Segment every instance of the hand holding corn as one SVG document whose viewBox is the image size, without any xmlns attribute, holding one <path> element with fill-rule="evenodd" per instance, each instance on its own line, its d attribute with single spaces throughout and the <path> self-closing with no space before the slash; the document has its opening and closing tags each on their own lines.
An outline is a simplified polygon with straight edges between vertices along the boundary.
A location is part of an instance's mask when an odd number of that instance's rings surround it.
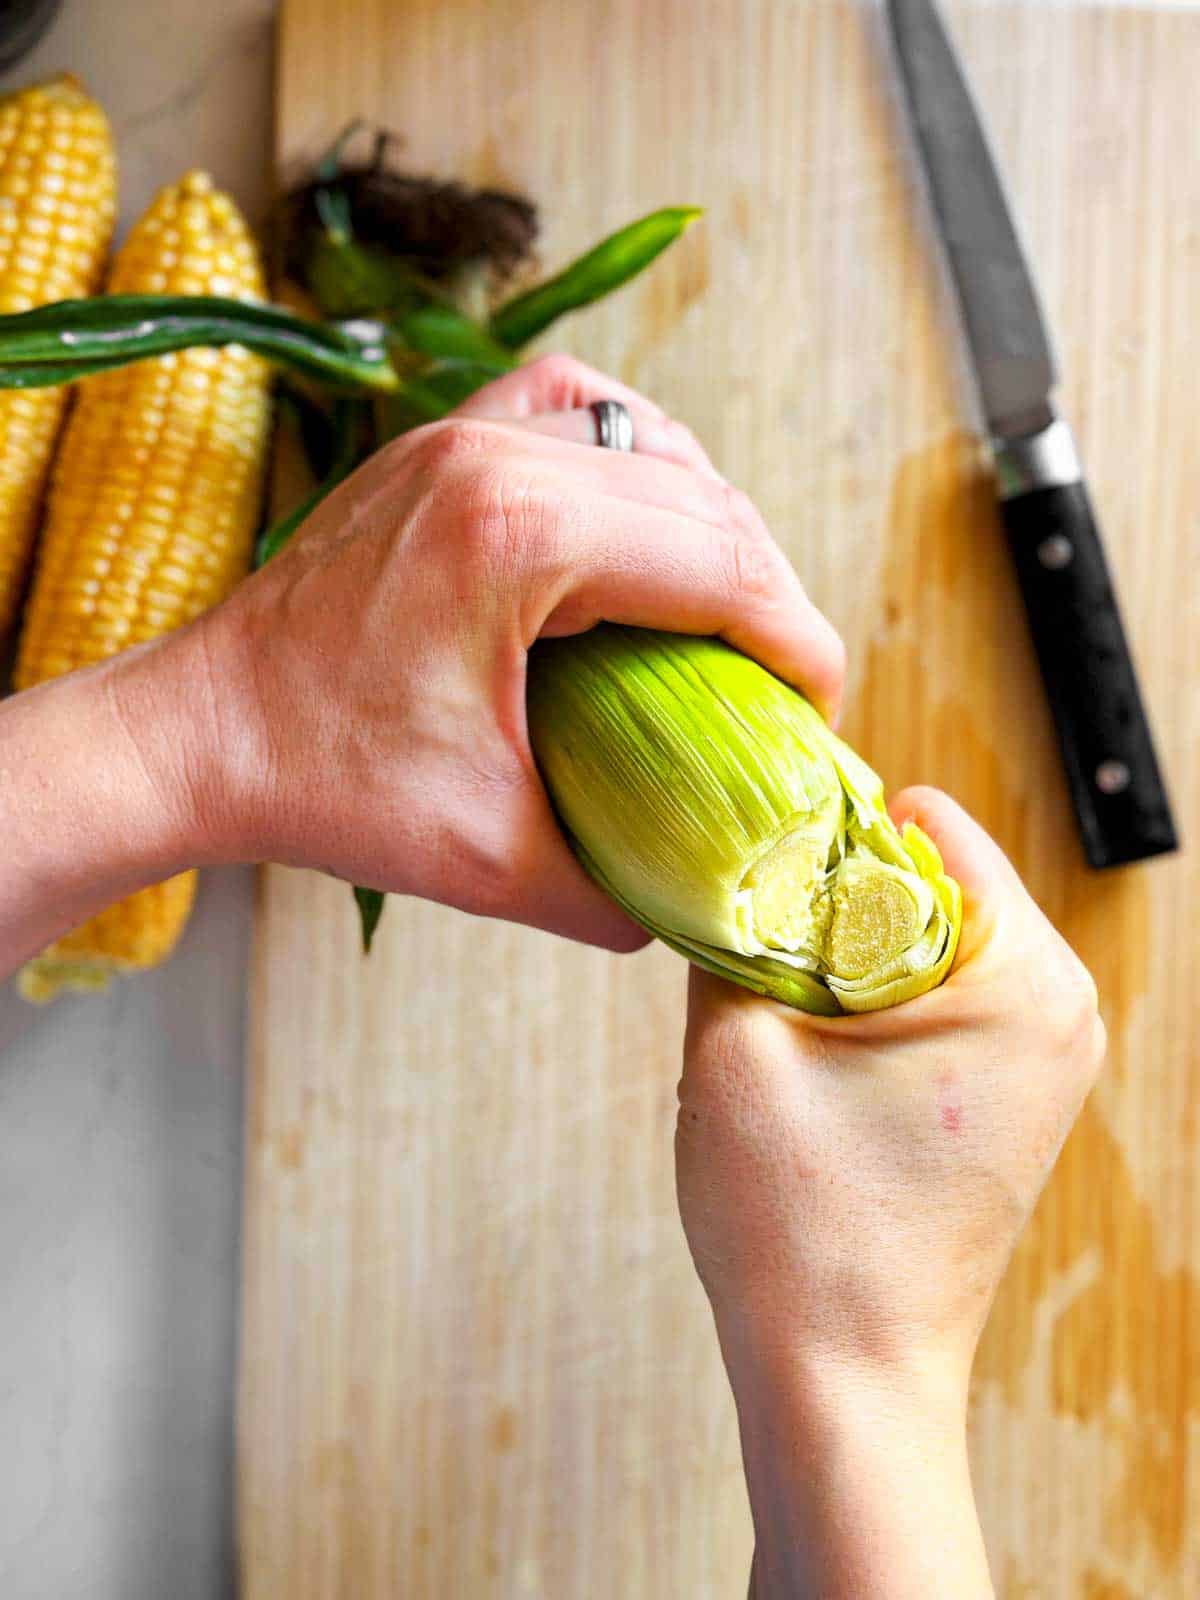
<svg viewBox="0 0 1200 1600">
<path fill-rule="evenodd" d="M 551 810 L 526 738 L 525 654 L 537 638 L 586 628 L 599 619 L 723 634 L 830 708 L 840 693 L 843 650 L 746 500 L 719 479 L 693 439 L 644 400 L 574 362 L 549 357 L 498 381 L 450 420 L 405 435 L 376 456 L 321 506 L 298 541 L 219 606 L 167 638 L 7 702 L 6 748 L 28 728 L 30 771 L 93 772 L 100 753 L 37 755 L 37 741 L 86 701 L 86 724 L 110 729 L 100 748 L 115 764 L 104 807 L 83 790 L 72 799 L 65 775 L 42 798 L 52 813 L 12 823 L 26 850 L 5 868 L 4 963 L 10 967 L 109 898 L 115 880 L 127 888 L 207 862 L 272 859 L 321 867 L 345 878 L 535 925 L 610 948 L 633 949 L 646 937 L 578 865 Z M 588 402 L 620 393 L 638 416 L 640 451 L 631 457 L 593 448 Z M 62 819 L 81 854 L 68 870 L 53 840 L 52 816 Z M 5 813 L 29 802 L 11 782 L 0 796 Z M 99 893 L 84 884 L 89 860 Z M 48 908 L 46 881 L 60 885 Z M 159 796 L 153 827 L 144 814 Z"/>
<path fill-rule="evenodd" d="M 1025 891 L 997 846 L 946 795 L 918 788 L 893 800 L 896 819 L 915 818 L 936 843 L 967 898 L 967 919 L 958 964 L 946 985 L 894 1010 L 852 1019 L 799 1018 L 694 971 L 676 1135 L 677 1195 L 693 1258 L 710 1299 L 737 1403 L 756 1534 L 753 1600 L 802 1595 L 981 1599 L 992 1594 L 972 1496 L 965 1440 L 968 1376 L 988 1309 L 1011 1252 L 1102 1060 L 1104 1035 L 1091 978 Z"/>
</svg>

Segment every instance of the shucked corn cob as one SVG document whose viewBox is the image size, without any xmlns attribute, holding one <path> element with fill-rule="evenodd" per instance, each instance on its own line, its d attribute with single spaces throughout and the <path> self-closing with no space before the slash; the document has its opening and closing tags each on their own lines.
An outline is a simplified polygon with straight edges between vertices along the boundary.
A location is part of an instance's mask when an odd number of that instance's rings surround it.
<svg viewBox="0 0 1200 1600">
<path fill-rule="evenodd" d="M 111 234 L 115 205 L 115 162 L 109 127 L 103 112 L 71 78 L 63 77 L 0 98 L 0 315 L 94 292 L 101 274 Z M 67 389 L 0 393 L 0 638 L 12 623 L 34 539 L 46 473 L 68 398 Z"/>
<path fill-rule="evenodd" d="M 157 358 L 83 381 L 54 469 L 46 525 L 17 663 L 17 687 L 30 686 L 174 629 L 219 601 L 247 569 L 259 516 L 269 429 L 269 374 L 264 360 L 235 345 L 220 349 L 199 348 Z M 254 240 L 234 204 L 201 173 L 192 173 L 159 195 L 116 257 L 108 287 L 110 293 L 220 294 L 256 299 L 264 294 L 263 270 Z M 111 974 L 153 966 L 169 954 L 184 926 L 194 897 L 195 873 L 187 872 L 123 900 L 62 938 L 24 969 L 21 991 L 33 999 L 48 999 L 62 986 L 100 988 Z"/>
</svg>

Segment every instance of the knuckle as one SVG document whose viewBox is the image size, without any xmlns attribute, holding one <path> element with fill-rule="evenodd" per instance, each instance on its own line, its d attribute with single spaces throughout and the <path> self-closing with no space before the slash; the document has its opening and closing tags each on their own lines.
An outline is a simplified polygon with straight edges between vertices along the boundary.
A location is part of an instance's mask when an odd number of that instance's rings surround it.
<svg viewBox="0 0 1200 1600">
<path fill-rule="evenodd" d="M 1088 1043 L 1088 1052 L 1087 1061 L 1090 1074 L 1094 1078 L 1105 1060 L 1108 1043 L 1108 1031 L 1101 1015 L 1097 1012 L 1092 1020 L 1091 1034 Z"/>
<path fill-rule="evenodd" d="M 460 893 L 459 906 L 471 914 L 492 919 L 503 919 L 511 917 L 518 902 L 521 888 L 503 855 L 495 855 L 476 860 L 467 874 Z"/>
<path fill-rule="evenodd" d="M 426 480 L 426 499 L 438 512 L 438 523 L 444 527 L 446 509 L 450 508 L 458 551 L 471 573 L 542 569 L 560 543 L 560 518 L 555 497 L 507 452 L 497 448 L 499 428 L 485 419 L 450 418 L 409 435 L 417 456 L 409 466 Z"/>
<path fill-rule="evenodd" d="M 1096 1026 L 1100 1020 L 1097 988 L 1090 973 L 1069 948 L 1064 946 L 1057 960 L 1051 964 L 1050 981 L 1045 989 L 1047 1010 L 1045 1014 L 1058 1043 L 1063 1048 L 1091 1062 L 1096 1039 Z"/>
<path fill-rule="evenodd" d="M 406 455 L 418 471 L 431 475 L 472 468 L 494 447 L 496 433 L 493 426 L 480 419 L 452 417 L 425 426 L 395 441 L 388 449 L 407 445 Z"/>
<path fill-rule="evenodd" d="M 562 352 L 550 352 L 537 358 L 528 364 L 526 370 L 536 389 L 547 389 L 553 397 L 558 397 L 574 390 L 585 376 L 589 375 L 589 369 L 577 359 Z"/>
<path fill-rule="evenodd" d="M 415 430 L 395 437 L 380 446 L 372 459 L 384 464 L 390 476 L 405 472 L 418 447 L 420 433 L 425 430 Z"/>
<path fill-rule="evenodd" d="M 794 574 L 748 496 L 732 485 L 722 484 L 721 488 L 730 584 L 740 598 L 760 603 L 776 603 L 794 584 Z"/>
<path fill-rule="evenodd" d="M 1094 1025 L 1099 1015 L 1099 998 L 1096 984 L 1090 972 L 1078 959 L 1072 956 L 1068 964 L 1068 975 L 1065 980 L 1065 987 L 1069 998 L 1068 1007 L 1070 1017 L 1077 1030 L 1090 1039 L 1094 1031 Z"/>
<path fill-rule="evenodd" d="M 761 605 L 776 602 L 786 581 L 786 569 L 775 546 L 769 539 L 739 532 L 730 536 L 727 547 L 730 585 L 739 599 Z"/>
<path fill-rule="evenodd" d="M 560 519 L 554 497 L 525 474 L 499 468 L 480 477 L 468 507 L 468 532 L 477 556 L 492 571 L 540 571 L 552 562 L 561 544 Z"/>
<path fill-rule="evenodd" d="M 661 425 L 667 437 L 682 453 L 703 456 L 705 452 L 694 432 L 685 424 L 674 418 L 664 415 Z"/>
<path fill-rule="evenodd" d="M 732 530 L 754 539 L 769 539 L 762 518 L 748 495 L 733 484 L 722 482 L 719 487 L 723 499 L 726 525 Z"/>
<path fill-rule="evenodd" d="M 826 647 L 829 659 L 829 666 L 839 692 L 843 689 L 848 667 L 848 654 L 845 642 L 836 629 L 830 628 L 828 631 Z"/>
</svg>

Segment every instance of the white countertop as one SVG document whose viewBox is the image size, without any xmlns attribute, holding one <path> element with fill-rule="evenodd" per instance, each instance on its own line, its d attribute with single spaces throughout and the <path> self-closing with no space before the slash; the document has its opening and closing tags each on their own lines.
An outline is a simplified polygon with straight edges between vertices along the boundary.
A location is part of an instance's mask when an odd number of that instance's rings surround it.
<svg viewBox="0 0 1200 1600">
<path fill-rule="evenodd" d="M 238 1274 L 243 1038 L 252 881 L 249 872 L 209 873 L 179 952 L 169 966 L 98 997 L 66 998 L 37 1010 L 0 988 L 0 1587 L 4 1600 L 211 1600 L 233 1594 L 232 1415 Z M 67 0 L 48 37 L 0 83 L 3 89 L 66 68 L 82 77 L 113 119 L 121 169 L 121 219 L 125 228 L 160 185 L 193 166 L 207 167 L 257 221 L 267 211 L 273 0 L 156 0 Z"/>
</svg>

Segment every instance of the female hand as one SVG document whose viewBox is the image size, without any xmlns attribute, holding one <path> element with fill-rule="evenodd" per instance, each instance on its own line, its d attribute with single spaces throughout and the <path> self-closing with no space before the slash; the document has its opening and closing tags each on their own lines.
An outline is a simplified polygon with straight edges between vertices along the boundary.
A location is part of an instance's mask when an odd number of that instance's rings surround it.
<svg viewBox="0 0 1200 1600">
<path fill-rule="evenodd" d="M 321 505 L 286 550 L 223 604 L 178 634 L 12 700 L 4 731 L 17 766 L 27 744 L 30 784 L 8 783 L 13 825 L 29 835 L 11 875 L 0 879 L 0 956 L 8 965 L 116 895 L 190 864 L 267 859 L 320 868 L 357 883 L 438 900 L 612 947 L 632 949 L 645 938 L 587 878 L 562 838 L 536 772 L 525 730 L 525 654 L 538 636 L 584 630 L 601 618 L 683 631 L 720 632 L 831 710 L 841 690 L 841 641 L 812 605 L 749 501 L 720 478 L 687 431 L 618 383 L 563 357 L 547 357 L 496 381 L 449 419 L 402 436 L 377 454 Z M 634 416 L 636 454 L 596 449 L 591 401 L 621 398 Z M 53 727 L 63 727 L 54 809 L 33 825 L 25 821 Z M 75 752 L 71 728 L 93 729 L 96 758 Z M 85 792 L 127 797 L 98 817 Z M 49 906 L 26 888 L 40 878 L 59 886 Z M 88 756 L 83 788 L 75 793 L 69 771 Z M 51 841 L 70 840 L 70 860 Z"/>
<path fill-rule="evenodd" d="M 966 895 L 965 942 L 946 986 L 891 1012 L 833 1020 L 801 1017 L 693 972 L 676 1146 L 679 1202 L 692 1254 L 710 1299 L 738 1404 L 757 1532 L 756 1595 L 966 1596 L 990 1592 L 971 1501 L 964 1442 L 967 1379 L 978 1337 L 1004 1266 L 1103 1058 L 1103 1034 L 1091 978 L 1030 898 L 999 849 L 952 801 L 934 790 L 911 790 L 892 805 L 897 821 L 912 817 L 934 838 Z"/>
</svg>

